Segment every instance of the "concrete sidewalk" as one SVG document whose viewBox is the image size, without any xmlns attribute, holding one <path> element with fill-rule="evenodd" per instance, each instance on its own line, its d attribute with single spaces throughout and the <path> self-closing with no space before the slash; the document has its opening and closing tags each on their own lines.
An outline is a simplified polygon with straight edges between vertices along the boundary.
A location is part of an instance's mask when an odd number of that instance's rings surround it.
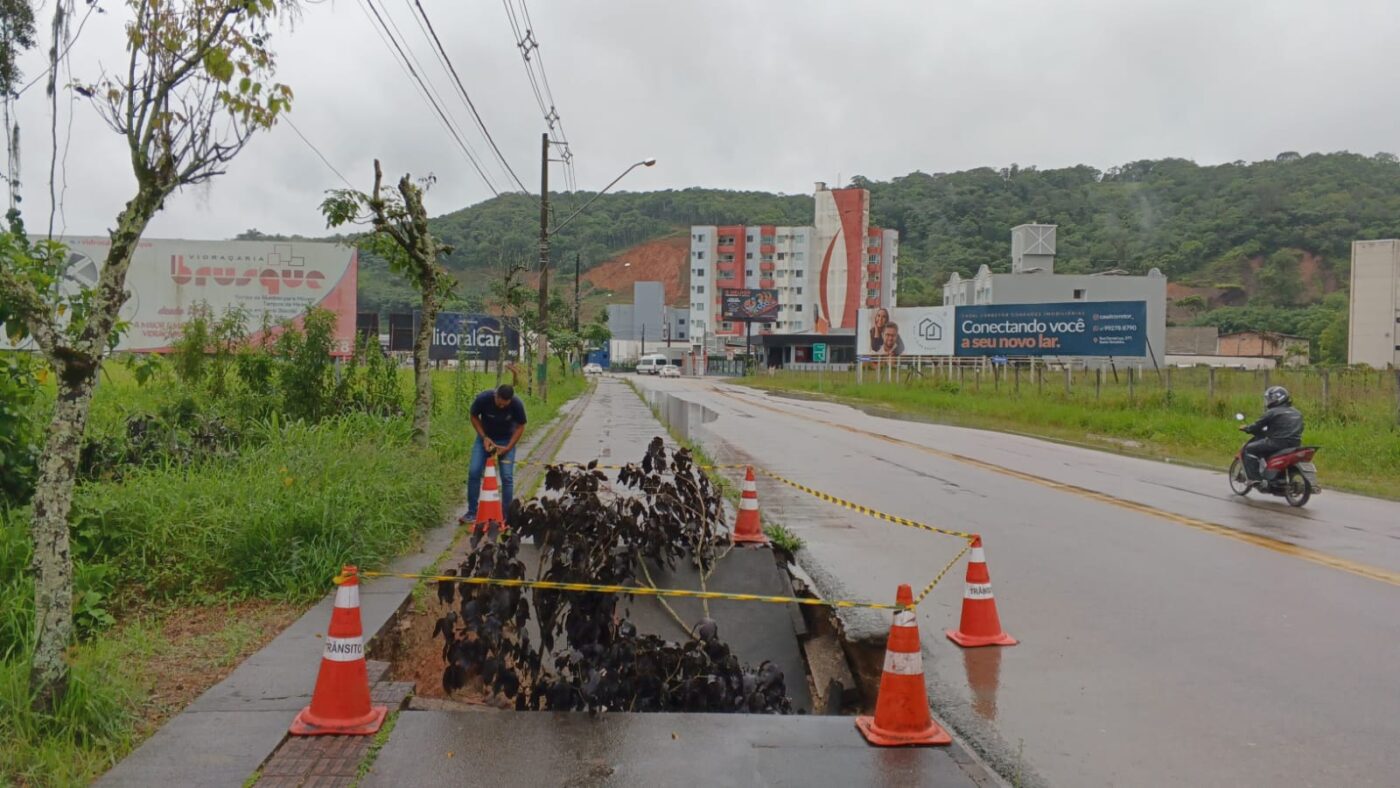
<svg viewBox="0 0 1400 788">
<path fill-rule="evenodd" d="M 996 784 L 978 765 L 961 756 L 958 748 L 874 748 L 863 742 L 850 717 L 693 714 L 666 714 L 498 713 L 405 711 L 361 786 L 460 785 L 676 788 L 694 786 L 933 786 L 972 787 Z"/>
</svg>

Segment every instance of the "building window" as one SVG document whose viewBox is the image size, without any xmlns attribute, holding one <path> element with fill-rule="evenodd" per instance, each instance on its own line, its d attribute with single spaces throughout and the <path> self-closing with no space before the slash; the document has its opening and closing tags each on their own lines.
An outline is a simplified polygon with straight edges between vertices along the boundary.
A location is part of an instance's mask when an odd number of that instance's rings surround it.
<svg viewBox="0 0 1400 788">
<path fill-rule="evenodd" d="M 695 253 L 696 259 L 701 260 L 705 259 L 705 251 L 700 251 Z"/>
<path fill-rule="evenodd" d="M 1086 294 L 1086 289 L 1075 289 L 1073 292 L 1073 300 L 1085 300 Z"/>
<path fill-rule="evenodd" d="M 685 318 L 681 317 L 682 318 L 678 318 L 678 325 L 685 325 L 686 321 Z"/>
<path fill-rule="evenodd" d="M 698 277 L 705 277 L 705 268 L 698 268 L 694 270 L 694 274 Z"/>
<path fill-rule="evenodd" d="M 753 253 L 751 252 L 747 252 L 746 255 L 746 260 L 752 260 L 753 258 Z"/>
<path fill-rule="evenodd" d="M 800 312 L 804 311 L 803 310 L 803 306 L 802 304 L 798 304 L 796 305 L 795 306 L 795 311 Z"/>
<path fill-rule="evenodd" d="M 755 273 L 753 269 L 747 269 L 746 272 L 746 276 L 748 277 L 752 277 L 756 274 Z"/>
<path fill-rule="evenodd" d="M 803 269 L 798 269 L 794 271 L 794 276 L 797 278 L 802 278 L 804 274 Z"/>
<path fill-rule="evenodd" d="M 878 291 L 873 289 L 867 291 L 867 297 L 873 298 L 878 296 Z"/>
<path fill-rule="evenodd" d="M 732 330 L 732 323 L 728 322 L 722 322 L 722 330 Z"/>
<path fill-rule="evenodd" d="M 705 290 L 705 285 L 700 285 L 695 288 L 696 292 L 700 294 L 704 294 Z"/>
<path fill-rule="evenodd" d="M 869 264 L 875 264 L 879 263 L 879 255 L 869 255 L 867 260 Z"/>
<path fill-rule="evenodd" d="M 798 295 L 802 295 L 803 293 L 803 288 L 799 286 L 795 288 L 797 296 Z"/>
<path fill-rule="evenodd" d="M 752 243 L 754 240 L 754 236 L 751 234 L 747 234 L 746 239 L 747 242 Z"/>
<path fill-rule="evenodd" d="M 879 236 L 872 236 L 869 243 L 870 247 L 875 248 L 879 248 L 882 243 L 882 238 Z"/>
<path fill-rule="evenodd" d="M 777 259 L 778 261 L 782 261 L 786 259 L 786 253 L 779 252 L 778 254 L 777 252 Z"/>
<path fill-rule="evenodd" d="M 733 245 L 736 239 L 732 236 L 720 236 L 718 240 L 718 245 Z"/>
<path fill-rule="evenodd" d="M 794 260 L 804 260 L 804 252 L 798 251 L 792 254 Z"/>
<path fill-rule="evenodd" d="M 704 242 L 706 236 L 702 233 L 698 233 L 693 236 L 695 241 L 700 242 Z"/>
</svg>

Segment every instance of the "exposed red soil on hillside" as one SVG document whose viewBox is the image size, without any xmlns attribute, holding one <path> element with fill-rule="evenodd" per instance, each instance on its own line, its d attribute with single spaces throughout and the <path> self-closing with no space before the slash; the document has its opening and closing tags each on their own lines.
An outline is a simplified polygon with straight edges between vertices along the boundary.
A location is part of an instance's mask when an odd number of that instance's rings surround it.
<svg viewBox="0 0 1400 788">
<path fill-rule="evenodd" d="M 687 303 L 689 241 L 688 236 L 677 236 L 646 242 L 630 248 L 583 273 L 583 279 L 597 289 L 614 292 L 623 301 L 630 301 L 632 284 L 638 281 L 658 281 L 664 284 L 666 304 L 679 305 Z"/>
</svg>

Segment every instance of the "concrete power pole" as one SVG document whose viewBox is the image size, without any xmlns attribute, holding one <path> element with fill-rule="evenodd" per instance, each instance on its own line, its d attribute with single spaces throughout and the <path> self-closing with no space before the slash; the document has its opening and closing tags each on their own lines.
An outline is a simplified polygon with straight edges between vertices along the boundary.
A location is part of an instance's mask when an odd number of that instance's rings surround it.
<svg viewBox="0 0 1400 788">
<path fill-rule="evenodd" d="M 550 253 L 548 223 L 548 180 L 549 148 L 550 142 L 548 133 L 542 133 L 542 140 L 540 216 L 539 225 L 539 268 L 540 272 L 538 306 L 539 327 L 538 343 L 540 396 L 543 401 L 548 401 L 548 355 L 549 347 L 546 329 L 548 322 L 548 284 Z"/>
</svg>

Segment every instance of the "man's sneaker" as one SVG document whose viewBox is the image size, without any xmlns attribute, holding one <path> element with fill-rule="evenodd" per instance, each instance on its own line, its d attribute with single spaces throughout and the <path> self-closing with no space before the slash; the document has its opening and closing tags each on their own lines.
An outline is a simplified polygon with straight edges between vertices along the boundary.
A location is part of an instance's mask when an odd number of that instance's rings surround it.
<svg viewBox="0 0 1400 788">
<path fill-rule="evenodd" d="M 459 524 L 464 526 L 474 524 L 475 520 L 475 515 L 470 513 L 459 516 L 458 521 Z"/>
</svg>

